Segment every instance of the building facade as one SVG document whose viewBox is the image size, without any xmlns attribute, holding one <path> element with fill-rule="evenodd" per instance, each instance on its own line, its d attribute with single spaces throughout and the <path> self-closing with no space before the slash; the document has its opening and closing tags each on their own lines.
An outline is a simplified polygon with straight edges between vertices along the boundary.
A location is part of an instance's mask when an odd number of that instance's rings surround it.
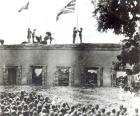
<svg viewBox="0 0 140 116">
<path fill-rule="evenodd" d="M 112 61 L 116 61 L 116 56 L 121 53 L 120 52 L 121 48 L 119 44 L 71 44 L 49 45 L 40 45 L 37 44 L 33 45 L 6 45 L 0 46 L 0 84 L 3 85 L 32 85 L 55 86 L 107 86 L 111 86 L 111 73 Z"/>
</svg>

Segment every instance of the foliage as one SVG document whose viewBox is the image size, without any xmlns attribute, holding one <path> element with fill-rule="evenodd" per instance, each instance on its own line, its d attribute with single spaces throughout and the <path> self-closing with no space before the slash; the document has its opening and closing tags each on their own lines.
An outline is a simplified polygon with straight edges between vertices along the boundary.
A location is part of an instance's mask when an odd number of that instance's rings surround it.
<svg viewBox="0 0 140 116">
<path fill-rule="evenodd" d="M 117 65 L 118 63 L 118 67 L 122 67 L 122 69 L 129 69 L 126 71 L 130 71 L 127 73 L 131 74 L 129 73 L 135 74 L 139 72 L 140 70 L 139 65 L 140 67 L 139 63 L 140 65 L 140 46 L 139 48 L 140 44 L 140 38 L 138 34 L 138 32 L 134 37 L 133 39 L 124 39 L 123 41 L 124 45 L 123 43 L 121 54 L 117 56 L 118 61 Z M 129 65 L 130 67 L 127 66 Z M 119 68 L 118 69 L 119 71 Z"/>
<path fill-rule="evenodd" d="M 97 7 L 93 13 L 94 13 L 94 16 L 96 16 L 98 23 L 98 31 L 105 32 L 109 29 L 111 29 L 113 30 L 115 34 L 122 34 L 126 36 L 127 37 L 132 38 L 134 33 L 135 33 L 136 29 L 135 28 L 137 25 L 137 21 L 139 21 L 140 19 L 140 8 L 139 10 L 140 4 L 140 0 L 99 0 Z"/>
<path fill-rule="evenodd" d="M 118 34 L 123 34 L 124 36 L 128 38 L 129 39 L 124 39 L 122 42 L 122 47 L 121 54 L 117 56 L 118 61 L 113 63 L 114 67 L 114 70 L 122 70 L 126 71 L 128 75 L 132 75 L 139 74 L 140 72 L 140 31 L 140 27 L 138 27 L 138 22 L 140 25 L 140 0 L 99 0 L 99 1 L 95 10 L 93 13 L 94 13 L 94 17 L 96 17 L 98 24 L 98 31 L 102 32 L 106 32 L 109 30 L 113 30 L 114 33 L 120 35 Z M 126 85 L 126 83 L 125 83 L 123 84 L 127 86 L 125 88 L 137 90 L 137 86 L 134 85 L 136 84 Z"/>
<path fill-rule="evenodd" d="M 140 0 L 99 0 L 97 7 L 94 12 L 94 16 L 97 18 L 98 26 L 98 31 L 103 32 L 105 32 L 109 30 L 109 29 L 113 30 L 115 34 L 122 34 L 130 39 L 125 39 L 121 42 L 123 43 L 122 48 L 121 54 L 117 56 L 118 62 L 115 63 L 116 70 L 123 70 L 127 68 L 127 64 L 130 64 L 128 65 L 132 66 L 131 71 L 129 69 L 129 72 L 134 73 L 134 72 L 137 73 L 138 71 L 137 65 L 140 63 L 140 59 L 139 55 L 140 55 L 139 51 L 140 41 L 140 36 L 138 33 L 134 33 L 137 31 L 138 26 L 137 24 L 139 20 L 140 22 Z"/>
</svg>

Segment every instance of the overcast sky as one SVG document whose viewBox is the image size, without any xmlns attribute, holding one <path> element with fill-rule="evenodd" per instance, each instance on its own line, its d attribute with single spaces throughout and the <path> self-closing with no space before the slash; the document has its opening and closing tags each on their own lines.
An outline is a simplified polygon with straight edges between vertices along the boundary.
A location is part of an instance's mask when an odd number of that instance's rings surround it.
<svg viewBox="0 0 140 116">
<path fill-rule="evenodd" d="M 61 15 L 58 21 L 56 23 L 56 16 L 60 9 L 61 9 L 71 1 L 72 0 L 30 0 L 29 8 L 28 10 L 23 10 L 23 11 L 19 13 L 18 10 L 28 2 L 29 0 L 1 0 L 0 3 L 0 33 L 0 38 L 5 40 L 5 44 L 19 44 L 24 41 L 27 41 L 27 28 L 30 27 L 32 31 L 35 27 L 37 31 L 37 35 L 42 35 L 44 38 L 45 32 L 50 31 L 52 32 L 55 39 L 53 43 L 58 44 L 63 43 L 61 44 L 68 43 L 66 44 L 72 43 L 72 31 L 74 26 L 76 26 L 77 22 L 77 13 L 73 13 L 65 14 Z M 107 33 L 103 33 L 97 32 L 96 27 L 97 29 L 97 24 L 96 20 L 92 17 L 92 13 L 91 13 L 94 9 L 93 5 L 91 4 L 91 0 L 79 0 L 78 3 L 78 22 L 79 28 L 83 26 L 83 42 L 86 43 L 119 43 L 121 39 L 125 38 L 122 36 L 117 36 L 110 31 Z M 80 42 L 78 36 L 76 42 Z"/>
</svg>

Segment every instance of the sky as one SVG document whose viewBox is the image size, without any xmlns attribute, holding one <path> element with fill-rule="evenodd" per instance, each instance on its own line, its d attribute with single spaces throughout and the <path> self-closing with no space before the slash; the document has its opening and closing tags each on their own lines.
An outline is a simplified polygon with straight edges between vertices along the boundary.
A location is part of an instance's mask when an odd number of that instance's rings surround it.
<svg viewBox="0 0 140 116">
<path fill-rule="evenodd" d="M 5 40 L 5 44 L 19 44 L 24 41 L 27 41 L 27 30 L 29 26 L 33 32 L 33 28 L 37 30 L 36 35 L 41 35 L 44 37 L 46 32 L 48 31 L 52 32 L 52 36 L 54 37 L 54 41 L 51 43 L 58 44 L 70 44 L 72 43 L 72 39 L 73 27 L 77 26 L 77 15 L 78 17 L 78 28 L 82 27 L 83 29 L 83 43 L 120 43 L 120 39 L 121 40 L 125 38 L 121 35 L 121 36 L 116 35 L 111 31 L 106 32 L 108 33 L 101 33 L 97 31 L 97 23 L 96 19 L 92 17 L 92 11 L 94 10 L 94 6 L 91 4 L 91 0 L 78 0 L 76 9 L 77 13 L 70 13 L 61 15 L 58 21 L 56 21 L 56 16 L 62 8 L 68 4 L 71 0 L 0 0 L 0 18 L 1 16 L 0 23 L 0 39 L 4 39 Z M 19 13 L 18 10 L 28 2 L 29 1 L 30 2 L 28 10 L 24 10 Z M 79 43 L 79 38 L 77 35 L 76 42 L 77 43 Z"/>
</svg>

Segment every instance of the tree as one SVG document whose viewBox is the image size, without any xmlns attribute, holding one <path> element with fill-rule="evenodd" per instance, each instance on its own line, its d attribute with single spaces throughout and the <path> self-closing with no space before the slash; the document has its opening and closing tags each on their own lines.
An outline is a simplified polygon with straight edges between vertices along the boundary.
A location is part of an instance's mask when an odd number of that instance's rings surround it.
<svg viewBox="0 0 140 116">
<path fill-rule="evenodd" d="M 126 36 L 127 37 L 132 38 L 136 30 L 137 22 L 138 21 L 140 20 L 140 1 L 138 0 L 99 0 L 98 5 L 97 3 L 97 8 L 95 9 L 94 14 L 96 16 L 98 23 L 98 31 L 104 32 L 108 30 L 108 29 L 112 29 L 113 30 L 115 34 L 122 34 Z"/>
<path fill-rule="evenodd" d="M 111 29 L 116 34 L 122 34 L 127 38 L 122 41 L 122 47 L 121 54 L 117 56 L 118 61 L 114 64 L 116 64 L 116 70 L 127 70 L 127 74 L 132 75 L 140 72 L 140 31 L 140 27 L 138 27 L 138 22 L 140 25 L 140 0 L 99 0 L 96 8 L 94 12 L 94 17 L 96 17 L 98 24 L 98 26 L 97 30 L 101 32 L 106 32 Z M 129 64 L 129 69 L 128 67 Z"/>
</svg>

